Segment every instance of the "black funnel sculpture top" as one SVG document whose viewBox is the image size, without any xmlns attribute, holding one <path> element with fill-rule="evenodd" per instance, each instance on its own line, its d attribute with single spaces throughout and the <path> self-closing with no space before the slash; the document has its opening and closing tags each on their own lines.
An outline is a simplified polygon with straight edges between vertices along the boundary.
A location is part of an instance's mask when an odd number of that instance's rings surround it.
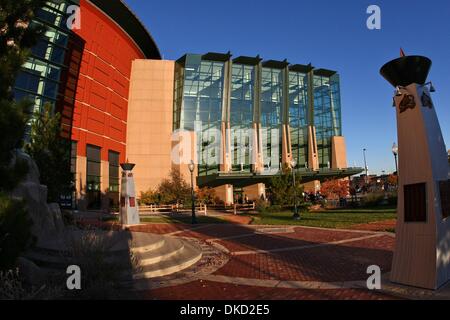
<svg viewBox="0 0 450 320">
<path fill-rule="evenodd" d="M 421 85 L 425 84 L 430 70 L 431 68 L 432 62 L 429 58 L 421 56 L 406 56 L 394 60 L 386 64 L 381 68 L 380 72 L 383 77 L 390 83 L 395 87 L 400 86 L 404 87 L 414 83 Z"/>
<path fill-rule="evenodd" d="M 128 163 L 124 163 L 120 165 L 123 170 L 126 171 L 132 171 L 135 166 L 135 164 Z"/>
</svg>

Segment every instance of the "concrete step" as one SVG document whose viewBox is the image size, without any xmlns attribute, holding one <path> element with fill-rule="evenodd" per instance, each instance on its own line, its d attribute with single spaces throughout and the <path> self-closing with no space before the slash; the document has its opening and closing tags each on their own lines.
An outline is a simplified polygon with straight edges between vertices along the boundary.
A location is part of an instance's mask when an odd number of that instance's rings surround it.
<svg viewBox="0 0 450 320">
<path fill-rule="evenodd" d="M 199 261 L 202 257 L 202 253 L 201 248 L 187 242 L 183 241 L 184 243 L 183 249 L 175 254 L 165 258 L 163 261 L 157 263 L 153 263 L 149 265 L 141 266 L 141 270 L 137 273 L 133 275 L 133 279 L 138 280 L 145 279 L 149 279 L 153 278 L 166 276 L 186 269 L 190 267 Z"/>
<path fill-rule="evenodd" d="M 77 264 L 80 262 L 75 258 L 69 256 L 53 254 L 49 255 L 38 251 L 32 250 L 24 254 L 24 257 L 32 261 L 37 265 L 44 268 L 49 269 L 54 269 L 59 270 L 66 269 L 70 265 Z M 125 262 L 130 260 L 130 255 L 129 251 L 123 250 L 124 251 L 107 252 L 106 257 L 107 261 L 114 262 L 120 261 Z"/>
<path fill-rule="evenodd" d="M 141 267 L 148 266 L 166 261 L 179 254 L 183 251 L 185 245 L 183 241 L 173 238 L 165 238 L 164 245 L 159 248 L 149 251 L 136 253 L 139 263 Z"/>
<path fill-rule="evenodd" d="M 159 235 L 150 234 L 146 233 L 134 232 L 132 234 L 132 252 L 138 254 L 144 254 L 152 251 L 157 250 L 164 246 L 166 239 L 166 237 Z"/>
<path fill-rule="evenodd" d="M 130 250 L 138 259 L 140 270 L 133 275 L 133 279 L 147 279 L 165 276 L 178 272 L 190 267 L 199 261 L 202 256 L 202 252 L 201 248 L 183 239 L 159 235 L 138 233 L 99 233 L 99 237 L 104 237 L 108 244 L 107 250 L 105 253 L 107 259 L 114 263 L 126 263 L 130 261 Z M 35 262 L 37 265 L 46 269 L 63 270 L 69 265 L 73 264 L 77 264 L 76 258 L 71 257 L 70 253 L 70 249 L 66 242 L 62 242 L 57 244 L 49 242 L 26 253 L 25 257 Z M 132 268 L 130 263 L 128 274 L 127 279 L 131 279 Z M 82 239 L 82 232 L 74 234 L 78 239 Z"/>
</svg>

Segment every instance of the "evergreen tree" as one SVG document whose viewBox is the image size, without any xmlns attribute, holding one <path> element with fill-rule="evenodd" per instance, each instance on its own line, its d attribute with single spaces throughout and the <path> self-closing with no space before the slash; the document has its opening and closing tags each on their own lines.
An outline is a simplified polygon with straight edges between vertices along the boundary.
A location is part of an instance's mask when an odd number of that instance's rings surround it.
<svg viewBox="0 0 450 320">
<path fill-rule="evenodd" d="M 54 113 L 51 104 L 46 104 L 42 111 L 36 111 L 31 128 L 31 142 L 24 148 L 37 164 L 40 172 L 40 182 L 48 187 L 48 202 L 59 202 L 61 194 L 69 194 L 72 190 L 72 184 L 73 178 L 70 169 L 70 141 L 61 137 L 61 117 L 59 113 Z"/>
<path fill-rule="evenodd" d="M 44 5 L 45 0 L 0 0 L 0 178 L 0 192 L 12 190 L 26 173 L 26 168 L 23 164 L 17 163 L 15 167 L 11 168 L 10 166 L 14 151 L 22 145 L 26 123 L 26 117 L 24 111 L 30 108 L 31 103 L 27 101 L 16 102 L 13 98 L 13 87 L 18 73 L 30 54 L 32 46 L 37 42 L 38 38 L 44 31 L 43 27 L 31 23 L 36 11 Z"/>
<path fill-rule="evenodd" d="M 292 170 L 286 166 L 283 169 L 281 174 L 273 177 L 268 185 L 270 192 L 270 200 L 271 204 L 284 207 L 289 207 L 294 206 L 295 192 L 297 196 L 297 204 L 303 202 L 302 194 L 303 192 L 303 188 L 301 185 L 301 181 L 300 177 L 296 177 L 296 184 L 294 187 Z"/>
<path fill-rule="evenodd" d="M 26 101 L 16 102 L 13 96 L 13 87 L 18 73 L 30 54 L 31 48 L 36 42 L 44 30 L 41 26 L 31 24 L 37 10 L 44 5 L 45 0 L 0 0 L 0 257 L 1 255 L 0 270 L 12 267 L 16 259 L 28 246 L 32 237 L 30 229 L 31 223 L 24 206 L 21 201 L 10 199 L 7 195 L 24 177 L 28 169 L 26 164 L 16 161 L 15 166 L 11 165 L 15 150 L 21 148 L 27 119 L 23 111 L 30 107 L 31 103 Z"/>
</svg>

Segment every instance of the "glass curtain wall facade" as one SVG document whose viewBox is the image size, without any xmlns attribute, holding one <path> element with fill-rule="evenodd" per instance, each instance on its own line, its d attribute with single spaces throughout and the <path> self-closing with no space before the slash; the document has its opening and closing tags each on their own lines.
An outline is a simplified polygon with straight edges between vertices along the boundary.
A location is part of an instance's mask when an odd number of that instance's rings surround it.
<svg viewBox="0 0 450 320">
<path fill-rule="evenodd" d="M 230 113 L 231 143 L 231 162 L 233 171 L 250 172 L 253 161 L 252 157 L 254 145 L 253 144 L 253 124 L 255 92 L 255 85 L 257 73 L 256 66 L 252 65 L 238 64 L 233 64 L 232 68 L 231 91 Z"/>
<path fill-rule="evenodd" d="M 340 93 L 339 76 L 334 73 L 323 72 L 319 71 L 315 72 L 313 83 L 314 87 L 314 124 L 316 128 L 316 135 L 319 158 L 319 168 L 330 168 L 332 160 L 331 157 L 331 140 L 333 136 L 342 136 L 341 123 L 341 116 Z"/>
<path fill-rule="evenodd" d="M 203 59 L 201 55 L 187 55 L 177 63 L 184 66 L 184 72 L 177 67 L 179 73 L 176 77 L 176 90 L 183 88 L 182 95 L 182 101 L 180 101 L 180 96 L 181 92 L 177 91 L 176 96 L 175 107 L 177 115 L 174 117 L 175 121 L 175 129 L 180 129 L 194 131 L 197 133 L 197 139 L 199 154 L 199 176 L 204 176 L 218 173 L 220 169 L 221 159 L 221 132 L 224 92 L 225 62 L 221 61 L 214 61 Z M 179 84 L 182 76 L 183 85 Z"/>
<path fill-rule="evenodd" d="M 261 110 L 260 117 L 262 132 L 262 150 L 264 161 L 264 166 L 270 170 L 277 170 L 281 169 L 282 159 L 282 151 L 281 147 L 282 133 L 282 126 L 283 102 L 284 98 L 283 94 L 284 80 L 285 73 L 284 69 L 279 69 L 264 67 L 262 69 L 261 98 Z"/>
<path fill-rule="evenodd" d="M 231 172 L 253 173 L 253 165 L 259 164 L 259 170 L 277 172 L 283 167 L 283 154 L 296 160 L 299 168 L 310 168 L 309 127 L 315 127 L 317 143 L 320 169 L 329 168 L 332 162 L 332 136 L 342 136 L 341 123 L 341 111 L 339 75 L 334 71 L 323 69 L 316 69 L 310 65 L 291 65 L 286 61 L 267 60 L 262 63 L 260 57 L 239 57 L 232 60 L 230 55 L 210 53 L 204 55 L 187 55 L 177 61 L 175 71 L 174 114 L 174 130 L 179 129 L 196 132 L 199 161 L 199 176 L 212 175 L 219 172 L 222 161 L 222 154 L 227 153 L 230 158 Z M 223 144 L 231 150 L 222 150 L 222 131 L 225 127 L 230 129 L 229 135 L 224 133 L 223 137 L 231 137 Z M 290 142 L 289 150 L 283 150 L 282 141 Z M 283 133 L 283 124 L 289 129 Z M 289 135 L 283 140 L 283 134 Z M 259 126 L 259 131 L 252 130 Z M 252 159 L 257 154 L 259 159 Z"/>
<path fill-rule="evenodd" d="M 15 87 L 15 99 L 20 100 L 26 97 L 35 103 L 31 112 L 40 111 L 45 103 L 50 103 L 54 109 L 57 101 L 61 77 L 64 68 L 68 68 L 64 64 L 69 38 L 71 32 L 67 27 L 67 8 L 71 5 L 79 5 L 79 0 L 54 0 L 52 1 L 47 1 L 45 7 L 39 10 L 36 17 L 31 24 L 40 25 L 45 25 L 47 29 L 44 35 L 40 39 L 36 46 L 33 47 L 31 56 L 23 67 L 23 71 L 17 76 Z"/>
<path fill-rule="evenodd" d="M 309 77 L 307 73 L 290 71 L 289 76 L 289 119 L 292 155 L 299 167 L 308 167 L 308 148 L 309 104 L 310 100 L 308 91 L 309 83 Z"/>
</svg>

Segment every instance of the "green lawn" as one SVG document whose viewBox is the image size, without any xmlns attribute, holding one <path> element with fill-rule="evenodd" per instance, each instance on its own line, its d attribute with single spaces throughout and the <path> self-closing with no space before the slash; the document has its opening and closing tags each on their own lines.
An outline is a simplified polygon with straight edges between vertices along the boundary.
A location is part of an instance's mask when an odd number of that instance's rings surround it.
<svg viewBox="0 0 450 320">
<path fill-rule="evenodd" d="M 353 209 L 347 209 L 329 210 L 322 212 L 310 212 L 301 214 L 301 220 L 294 220 L 292 211 L 286 211 L 274 213 L 264 213 L 251 215 L 253 225 L 292 225 L 316 227 L 329 228 L 337 228 L 344 229 L 354 225 L 363 224 L 380 221 L 390 220 L 396 218 L 396 208 L 392 207 L 375 207 L 377 208 Z M 191 224 L 191 215 L 176 216 L 161 215 L 159 216 L 149 216 L 141 217 L 141 223 L 146 223 Z M 222 224 L 230 222 L 221 217 L 214 217 L 198 215 L 197 220 L 199 224 Z M 111 219 L 104 219 L 104 221 L 118 221 L 118 216 Z"/>
<path fill-rule="evenodd" d="M 293 225 L 328 228 L 340 228 L 345 229 L 352 225 L 363 224 L 372 222 L 389 220 L 396 218 L 396 209 L 389 207 L 376 207 L 378 208 L 362 209 L 352 209 L 330 210 L 322 212 L 313 212 L 303 213 L 301 220 L 296 221 L 292 219 L 293 214 L 291 211 L 287 211 L 276 213 L 264 213 L 258 216 L 253 216 L 253 220 L 252 224 L 259 225 Z"/>
</svg>

